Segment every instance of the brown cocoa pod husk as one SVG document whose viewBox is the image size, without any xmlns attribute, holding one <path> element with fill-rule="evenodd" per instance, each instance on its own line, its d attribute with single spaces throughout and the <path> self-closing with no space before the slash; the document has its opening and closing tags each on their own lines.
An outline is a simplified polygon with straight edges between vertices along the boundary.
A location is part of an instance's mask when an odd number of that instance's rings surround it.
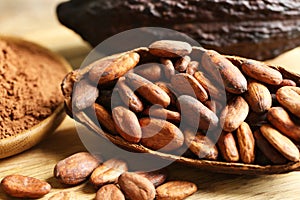
<svg viewBox="0 0 300 200">
<path fill-rule="evenodd" d="M 103 185 L 97 192 L 96 195 L 95 200 L 125 200 L 125 197 L 121 190 L 115 185 L 113 184 Z"/>
<path fill-rule="evenodd" d="M 162 58 L 161 57 L 160 61 L 163 65 L 164 74 L 166 79 L 169 80 L 170 80 L 173 75 L 175 75 L 175 69 L 173 64 L 171 60 L 170 59 Z"/>
<path fill-rule="evenodd" d="M 128 52 L 130 53 L 123 54 L 120 56 L 111 57 L 106 59 L 102 59 L 91 64 L 93 66 L 92 67 L 88 73 L 89 78 L 93 83 L 97 83 L 101 85 L 107 84 L 119 78 L 135 67 L 138 63 L 140 58 L 139 54 L 135 52 Z"/>
<path fill-rule="evenodd" d="M 272 104 L 272 97 L 270 92 L 266 86 L 258 82 L 253 80 L 249 80 L 248 83 L 248 89 L 244 96 L 245 99 L 249 105 L 250 109 L 254 111 L 255 112 L 261 113 L 265 112 L 271 108 Z"/>
<path fill-rule="evenodd" d="M 198 71 L 194 73 L 194 75 L 195 79 L 203 86 L 209 95 L 217 99 L 225 95 L 225 90 L 224 86 L 223 88 L 218 84 L 211 82 L 213 81 L 211 77 L 210 77 L 206 74 L 204 72 Z"/>
<path fill-rule="evenodd" d="M 186 123 L 192 127 L 196 127 L 200 129 L 207 130 L 210 126 L 215 128 L 218 124 L 218 118 L 214 112 L 213 112 L 199 101 L 196 99 L 190 96 L 186 95 L 181 95 L 178 99 L 178 106 L 180 111 L 181 109 L 181 120 L 185 123 Z M 199 121 L 194 120 L 199 118 Z"/>
<path fill-rule="evenodd" d="M 255 140 L 256 145 L 260 150 L 272 163 L 277 164 L 282 164 L 287 163 L 287 159 L 271 145 L 268 141 L 262 134 L 260 130 L 259 129 L 253 132 L 253 133 Z"/>
<path fill-rule="evenodd" d="M 143 111 L 144 107 L 143 103 L 142 102 L 139 98 L 130 87 L 126 85 L 125 80 L 124 78 L 120 78 L 117 84 L 118 90 L 119 95 L 122 100 L 126 106 L 128 106 L 130 110 L 131 110 L 134 112 L 139 112 Z"/>
<path fill-rule="evenodd" d="M 277 129 L 282 133 L 291 139 L 297 142 L 300 142 L 300 124 L 297 124 L 290 116 L 290 114 L 281 107 L 272 107 L 268 112 L 267 117 L 268 121 Z"/>
<path fill-rule="evenodd" d="M 105 162 L 97 167 L 93 172 L 90 177 L 90 183 L 91 183 L 97 188 L 98 188 L 106 184 L 115 183 L 117 182 L 119 176 L 123 173 L 127 171 L 128 171 L 128 167 L 126 163 L 122 160 L 116 159 L 112 159 L 105 161 Z"/>
<path fill-rule="evenodd" d="M 224 160 L 228 162 L 238 162 L 240 158 L 238 150 L 235 139 L 232 133 L 228 132 L 228 133 L 223 131 L 220 136 L 217 143 L 218 146 L 220 151 L 219 151 Z"/>
<path fill-rule="evenodd" d="M 150 81 L 154 82 L 159 81 L 162 77 L 163 74 L 162 71 L 160 64 L 156 63 L 147 63 L 142 65 L 141 65 L 137 67 L 134 69 L 134 73 L 135 73 L 141 76 Z"/>
<path fill-rule="evenodd" d="M 167 174 L 168 174 L 166 170 L 165 169 L 161 169 L 159 170 L 147 172 L 140 171 L 136 172 L 134 172 L 146 178 L 156 187 L 157 187 L 165 182 L 167 178 Z"/>
<path fill-rule="evenodd" d="M 49 193 L 51 189 L 51 185 L 48 183 L 44 181 L 40 180 L 36 178 L 20 175 L 15 174 L 13 175 L 9 175 L 3 178 L 1 182 L 1 187 L 4 192 L 12 197 L 25 198 L 40 198 Z"/>
<path fill-rule="evenodd" d="M 182 57 L 187 55 L 191 53 L 192 49 L 191 45 L 185 42 L 180 41 L 166 40 L 159 40 L 161 41 L 156 41 L 149 45 L 149 49 L 150 53 L 156 56 L 165 58 L 171 58 Z"/>
<path fill-rule="evenodd" d="M 184 181 L 170 181 L 160 186 L 156 189 L 156 199 L 159 200 L 170 200 L 172 199 L 177 200 L 184 199 L 193 194 L 197 191 L 197 187 L 195 183 Z"/>
<path fill-rule="evenodd" d="M 289 86 L 285 86 L 281 88 L 276 92 L 276 96 L 279 103 L 285 108 L 293 114 L 299 118 L 300 118 L 300 89 L 299 87 Z"/>
<path fill-rule="evenodd" d="M 263 136 L 268 140 L 271 145 L 275 148 L 286 158 L 291 161 L 295 162 L 299 161 L 299 157 L 300 157 L 299 151 L 296 145 L 287 137 L 282 134 L 277 130 L 270 125 L 267 125 L 267 124 L 260 127 L 260 130 Z"/>
<path fill-rule="evenodd" d="M 246 79 L 239 69 L 230 61 L 224 56 L 212 50 L 208 50 L 203 53 L 203 55 L 201 61 L 203 67 L 220 85 L 224 85 L 226 90 L 227 91 L 231 93 L 237 94 L 241 94 L 247 90 L 247 81 Z"/>
<path fill-rule="evenodd" d="M 158 86 L 167 93 L 170 98 L 170 105 L 172 106 L 176 106 L 177 98 L 175 92 L 174 94 L 174 89 L 172 89 L 172 87 L 169 83 L 161 82 L 156 82 L 155 84 Z"/>
<path fill-rule="evenodd" d="M 164 106 L 162 107 L 167 107 L 170 103 L 170 98 L 167 93 L 158 86 L 144 78 L 136 74 L 132 73 L 129 73 L 125 75 L 126 79 L 126 81 L 132 88 L 136 88 L 136 90 L 142 97 L 148 101 L 153 104 L 158 104 Z"/>
<path fill-rule="evenodd" d="M 142 131 L 137 117 L 133 112 L 126 108 L 121 106 L 119 106 L 112 109 L 112 116 L 115 123 L 115 126 L 117 131 L 126 141 L 134 143 L 138 143 L 141 139 L 142 135 Z"/>
<path fill-rule="evenodd" d="M 185 72 L 191 60 L 192 59 L 188 56 L 184 56 L 180 58 L 175 62 L 175 63 L 174 67 L 177 72 Z"/>
<path fill-rule="evenodd" d="M 130 172 L 125 172 L 119 177 L 118 182 L 119 185 L 121 189 L 124 193 L 127 198 L 131 200 L 154 200 L 155 198 L 155 193 L 156 193 L 154 185 L 146 178 L 138 174 Z"/>
<path fill-rule="evenodd" d="M 255 160 L 255 142 L 252 131 L 250 128 L 250 126 L 245 122 L 243 122 L 237 130 L 236 132 L 239 149 L 240 159 L 245 163 L 249 164 L 254 162 Z"/>
<path fill-rule="evenodd" d="M 143 136 L 141 140 L 141 144 L 151 149 L 155 150 L 166 151 L 172 151 L 177 149 L 181 147 L 182 146 L 184 142 L 184 138 L 183 134 L 178 127 L 177 127 L 173 124 L 164 120 L 152 118 L 141 118 L 139 121 L 142 128 L 142 130 Z"/>
<path fill-rule="evenodd" d="M 199 101 L 204 102 L 208 100 L 208 95 L 206 91 L 200 83 L 192 76 L 188 74 L 184 73 L 180 73 L 171 77 L 171 84 L 174 89 L 180 94 L 185 95 L 189 95 L 197 98 Z"/>
<path fill-rule="evenodd" d="M 97 119 L 100 125 L 104 127 L 112 134 L 116 134 L 117 132 L 115 128 L 115 124 L 110 113 L 102 106 L 96 103 L 94 103 L 93 106 Z"/>
<path fill-rule="evenodd" d="M 175 111 L 168 110 L 160 107 L 152 107 L 154 106 L 147 108 L 142 112 L 145 115 L 152 117 L 158 118 L 170 121 L 176 123 L 180 123 L 181 117 L 180 113 Z"/>
<path fill-rule="evenodd" d="M 229 132 L 235 131 L 245 120 L 248 115 L 249 111 L 249 107 L 247 102 L 245 101 L 243 97 L 239 96 L 237 96 L 230 100 L 222 112 L 220 116 L 220 124 L 222 127 L 224 131 Z"/>
<path fill-rule="evenodd" d="M 218 152 L 217 148 L 213 142 L 206 136 L 205 136 L 198 132 L 199 133 L 194 133 L 194 132 L 188 129 L 187 128 L 184 132 L 185 143 L 193 153 L 201 159 L 206 158 L 204 159 L 213 160 L 217 160 L 218 156 Z"/>
<path fill-rule="evenodd" d="M 270 67 L 262 62 L 257 61 L 249 59 L 242 63 L 242 71 L 247 75 L 252 78 L 265 83 L 272 85 L 278 85 L 282 82 L 283 78 L 281 73 L 277 70 Z"/>
<path fill-rule="evenodd" d="M 195 61 L 191 61 L 188 65 L 186 69 L 186 73 L 192 76 L 193 76 L 195 72 L 199 70 L 199 62 Z"/>
</svg>

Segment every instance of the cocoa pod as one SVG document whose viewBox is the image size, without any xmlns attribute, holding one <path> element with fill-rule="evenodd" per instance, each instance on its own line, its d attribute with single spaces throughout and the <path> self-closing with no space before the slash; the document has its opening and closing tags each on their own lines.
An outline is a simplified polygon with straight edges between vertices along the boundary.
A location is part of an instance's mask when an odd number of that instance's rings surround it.
<svg viewBox="0 0 300 200">
<path fill-rule="evenodd" d="M 288 110 L 295 115 L 300 118 L 300 88 L 298 87 L 289 86 L 285 86 L 281 88 L 276 92 L 276 97 L 279 103 Z"/>
<path fill-rule="evenodd" d="M 247 89 L 247 81 L 246 79 L 239 69 L 230 62 L 227 58 L 212 50 L 208 50 L 203 53 L 202 60 L 201 60 L 203 68 L 220 84 L 224 84 L 226 91 L 236 94 L 240 94 L 246 91 Z"/>
<path fill-rule="evenodd" d="M 227 132 L 231 132 L 236 130 L 242 123 L 246 118 L 249 112 L 249 107 L 247 103 L 241 96 L 238 96 L 228 101 L 227 105 L 222 112 L 220 116 L 220 124 L 225 131 Z"/>
<path fill-rule="evenodd" d="M 102 187 L 97 191 L 96 195 L 95 200 L 125 200 L 125 196 L 124 195 L 121 191 L 116 185 L 113 184 L 109 184 Z"/>
<path fill-rule="evenodd" d="M 239 161 L 239 157 L 240 158 L 235 139 L 232 133 L 227 133 L 223 131 L 220 136 L 217 143 L 218 146 L 221 154 L 224 159 L 229 162 L 235 162 Z"/>
<path fill-rule="evenodd" d="M 249 80 L 251 81 L 248 81 L 248 89 L 244 96 L 245 99 L 249 105 L 250 108 L 255 112 L 257 112 L 261 113 L 266 111 L 271 108 L 272 104 L 272 99 L 271 94 L 267 87 L 260 83 L 253 80 Z"/>
<path fill-rule="evenodd" d="M 178 128 L 173 124 L 169 122 L 163 120 L 151 118 L 141 118 L 139 121 L 142 128 L 142 130 L 143 136 L 141 140 L 141 144 L 149 148 L 154 150 L 167 151 L 171 151 L 177 149 L 182 146 L 184 141 L 184 137 L 182 133 L 179 128 Z"/>
<path fill-rule="evenodd" d="M 116 134 L 115 124 L 110 113 L 102 106 L 96 103 L 94 103 L 93 106 L 97 119 L 101 126 L 105 127 L 111 134 Z"/>
<path fill-rule="evenodd" d="M 187 55 L 191 53 L 192 49 L 192 48 L 189 43 L 179 41 L 167 40 L 159 40 L 161 41 L 152 42 L 154 43 L 150 44 L 149 49 L 150 53 L 156 56 L 161 57 L 173 58 L 176 57 L 182 57 Z"/>
<path fill-rule="evenodd" d="M 294 162 L 299 161 L 299 157 L 300 157 L 299 151 L 295 144 L 289 139 L 271 126 L 269 125 L 264 125 L 260 127 L 260 130 L 264 137 L 269 141 L 271 145 L 277 149 L 283 156 L 289 160 Z"/>
<path fill-rule="evenodd" d="M 184 131 L 184 133 L 185 143 L 193 153 L 201 159 L 201 158 L 205 158 L 209 160 L 217 160 L 218 156 L 218 152 L 217 148 L 213 142 L 206 136 L 202 135 L 199 133 L 194 133 L 190 130 L 188 129 Z"/>
<path fill-rule="evenodd" d="M 281 107 L 272 107 L 268 112 L 267 117 L 268 121 L 277 129 L 282 133 L 291 139 L 297 141 L 295 142 L 300 142 L 300 124 L 295 123 L 291 118 L 288 112 L 286 111 Z"/>
<path fill-rule="evenodd" d="M 126 108 L 121 106 L 119 106 L 112 109 L 112 115 L 115 125 L 117 132 L 126 140 L 133 143 L 137 143 L 141 140 L 142 134 L 141 128 L 137 117 L 133 112 Z"/>
<path fill-rule="evenodd" d="M 175 75 L 175 69 L 173 64 L 171 60 L 170 59 L 162 58 L 161 57 L 160 61 L 163 65 L 164 73 L 166 79 L 169 80 L 171 79 L 171 76 Z"/>
<path fill-rule="evenodd" d="M 51 189 L 51 185 L 44 181 L 31 177 L 19 175 L 10 175 L 5 177 L 4 177 L 1 182 L 1 186 L 3 191 L 7 194 L 13 197 L 24 198 L 40 198 L 49 193 Z"/>
<path fill-rule="evenodd" d="M 153 104 L 158 104 L 164 106 L 162 107 L 167 107 L 170 103 L 170 98 L 166 92 L 156 85 L 144 78 L 136 74 L 132 73 L 129 73 L 125 75 L 127 83 L 134 88 L 136 88 L 136 91 L 148 101 Z"/>
<path fill-rule="evenodd" d="M 93 172 L 90 177 L 90 181 L 95 187 L 99 187 L 106 184 L 112 183 L 116 183 L 119 176 L 123 173 L 129 170 L 128 169 L 126 162 L 123 161 L 118 159 L 111 159 L 109 160 L 108 160 L 96 168 Z"/>
<path fill-rule="evenodd" d="M 139 54 L 134 52 L 130 52 L 130 53 L 123 54 L 120 56 L 108 59 L 100 60 L 95 62 L 90 65 L 94 66 L 89 70 L 88 76 L 91 81 L 100 85 L 107 84 L 119 78 L 132 69 L 138 64 L 140 58 Z"/>
<path fill-rule="evenodd" d="M 282 82 L 283 78 L 281 73 L 277 70 L 272 68 L 261 62 L 249 59 L 242 63 L 242 71 L 250 77 L 259 81 L 269 84 L 274 85 L 278 85 Z"/>
<path fill-rule="evenodd" d="M 87 152 L 79 152 L 64 159 L 60 161 L 55 165 L 54 170 L 54 177 L 56 178 L 62 183 L 69 185 L 76 185 L 86 180 L 97 166 L 98 166 L 101 161 L 99 158 L 97 159 Z"/>
<path fill-rule="evenodd" d="M 163 108 L 157 107 L 152 106 L 144 110 L 143 113 L 145 115 L 150 116 L 150 118 L 154 117 L 174 122 L 175 123 L 180 123 L 181 116 L 179 112 L 168 110 Z"/>
<path fill-rule="evenodd" d="M 178 74 L 177 74 L 171 77 L 171 84 L 174 89 L 180 94 L 185 95 L 189 95 L 193 97 L 195 97 L 200 100 L 198 101 L 205 102 L 207 99 L 208 101 L 208 95 L 206 91 L 198 81 L 192 76 L 188 74 L 182 73 Z"/>
<path fill-rule="evenodd" d="M 255 142 L 252 131 L 249 126 L 246 122 L 243 122 L 237 130 L 236 135 L 237 133 L 237 139 L 239 146 L 239 153 L 241 160 L 245 163 L 249 164 L 254 162 L 255 158 Z"/>
<path fill-rule="evenodd" d="M 124 78 L 120 78 L 117 84 L 118 92 L 120 96 L 120 97 L 126 106 L 128 106 L 130 110 L 131 110 L 134 112 L 141 112 L 144 108 L 142 101 L 139 98 L 134 92 L 135 91 L 132 91 L 130 87 L 126 85 L 125 80 Z"/>
<path fill-rule="evenodd" d="M 150 81 L 155 82 L 160 80 L 162 76 L 162 70 L 160 64 L 154 63 L 148 63 L 141 65 L 137 67 L 134 69 L 134 73 L 135 73 L 141 76 Z"/>
<path fill-rule="evenodd" d="M 156 199 L 159 200 L 167 200 L 176 199 L 181 200 L 179 199 L 184 199 L 189 196 L 190 196 L 196 192 L 197 191 L 197 187 L 195 183 L 184 181 L 170 181 L 160 186 L 156 189 L 156 194 L 157 192 Z"/>
<path fill-rule="evenodd" d="M 181 112 L 181 120 L 186 123 L 193 127 L 198 127 L 199 129 L 203 129 L 205 130 L 209 128 L 207 127 L 216 127 L 218 124 L 218 118 L 215 113 L 214 113 L 199 101 L 191 96 L 183 95 L 178 98 L 178 100 Z M 194 119 L 198 120 L 199 118 L 199 122 Z M 193 119 L 195 120 L 191 120 L 189 119 Z"/>
<path fill-rule="evenodd" d="M 149 172 L 134 172 L 146 178 L 156 187 L 164 183 L 167 178 L 167 174 L 166 170 L 162 169 L 158 170 Z"/>
<path fill-rule="evenodd" d="M 191 60 L 192 59 L 188 56 L 184 56 L 182 57 L 176 61 L 175 65 L 174 66 L 175 70 L 179 72 L 185 72 Z"/>
<path fill-rule="evenodd" d="M 258 147 L 261 151 L 272 163 L 277 164 L 282 164 L 287 163 L 287 159 L 272 146 L 268 141 L 262 134 L 260 130 L 256 130 L 253 134 L 255 139 L 255 142 Z"/>
<path fill-rule="evenodd" d="M 155 197 L 155 193 L 156 193 L 154 185 L 146 178 L 142 176 L 135 173 L 125 172 L 120 176 L 118 180 L 118 184 L 119 184 L 121 189 L 130 200 L 153 200 Z"/>
</svg>

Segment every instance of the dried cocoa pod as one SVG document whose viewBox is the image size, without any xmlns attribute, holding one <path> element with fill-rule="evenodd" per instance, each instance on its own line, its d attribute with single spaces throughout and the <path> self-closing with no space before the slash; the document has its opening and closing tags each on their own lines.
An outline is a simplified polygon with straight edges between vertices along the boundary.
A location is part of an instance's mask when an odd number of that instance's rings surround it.
<svg viewBox="0 0 300 200">
<path fill-rule="evenodd" d="M 263 136 L 269 141 L 271 145 L 277 149 L 283 156 L 289 160 L 294 162 L 299 161 L 299 157 L 300 157 L 299 151 L 295 144 L 289 139 L 274 128 L 272 126 L 268 125 L 264 125 L 262 126 L 261 126 L 260 130 Z"/>
<path fill-rule="evenodd" d="M 142 102 L 136 94 L 132 91 L 130 87 L 126 85 L 125 80 L 124 78 L 120 78 L 117 84 L 118 92 L 120 96 L 120 97 L 126 106 L 127 106 L 134 112 L 139 112 L 143 111 L 144 107 Z"/>
<path fill-rule="evenodd" d="M 206 136 L 202 135 L 199 133 L 195 133 L 192 131 L 188 129 L 184 131 L 184 133 L 185 143 L 194 154 L 200 158 L 200 159 L 205 158 L 209 160 L 217 160 L 218 156 L 218 152 L 217 148 L 213 142 Z"/>
<path fill-rule="evenodd" d="M 220 136 L 217 143 L 218 146 L 221 154 L 224 159 L 229 162 L 235 162 L 239 161 L 240 158 L 235 139 L 232 133 L 227 133 L 223 131 Z"/>
<path fill-rule="evenodd" d="M 282 133 L 291 139 L 297 141 L 295 142 L 300 142 L 300 124 L 295 123 L 291 118 L 288 112 L 286 111 L 281 107 L 272 107 L 268 112 L 267 117 L 268 121 L 277 129 Z"/>
<path fill-rule="evenodd" d="M 117 133 L 115 128 L 115 124 L 110 113 L 102 106 L 96 103 L 94 103 L 93 106 L 97 119 L 101 126 L 104 126 L 111 134 L 115 134 Z"/>
<path fill-rule="evenodd" d="M 289 86 L 285 86 L 281 88 L 276 92 L 276 97 L 279 103 L 288 110 L 295 115 L 300 118 L 300 88 L 298 87 Z"/>
<path fill-rule="evenodd" d="M 149 172 L 134 172 L 146 178 L 156 187 L 157 187 L 165 182 L 167 178 L 167 171 L 163 169 L 158 170 Z"/>
<path fill-rule="evenodd" d="M 198 71 L 199 63 L 200 62 L 195 61 L 191 61 L 188 65 L 186 71 L 186 73 L 192 76 L 193 76 L 196 71 Z"/>
<path fill-rule="evenodd" d="M 194 73 L 194 75 L 195 79 L 203 86 L 209 95 L 213 97 L 218 99 L 218 98 L 223 96 L 225 95 L 225 91 L 224 88 L 223 88 L 217 84 L 212 82 L 213 81 L 212 78 L 208 77 L 204 72 L 198 71 Z"/>
<path fill-rule="evenodd" d="M 74 196 L 72 192 L 59 192 L 55 194 L 48 199 L 49 200 L 70 200 L 74 199 Z"/>
<path fill-rule="evenodd" d="M 83 79 L 78 82 L 75 85 L 72 102 L 73 102 L 73 104 L 78 110 L 82 110 L 93 105 L 99 95 L 99 92 L 96 86 L 97 85 L 93 85 L 86 80 L 87 79 Z"/>
<path fill-rule="evenodd" d="M 156 56 L 161 57 L 173 58 L 176 57 L 182 57 L 187 55 L 191 53 L 192 49 L 191 45 L 185 42 L 169 40 L 159 40 L 161 41 L 152 42 L 154 43 L 150 44 L 149 49 L 150 53 Z"/>
<path fill-rule="evenodd" d="M 156 82 L 155 84 L 158 86 L 167 93 L 170 98 L 170 105 L 175 106 L 176 106 L 177 98 L 173 90 L 171 88 L 173 87 L 169 84 L 164 82 Z"/>
<path fill-rule="evenodd" d="M 188 74 L 182 73 L 178 74 L 177 74 L 171 77 L 171 84 L 174 89 L 180 94 L 190 95 L 191 96 L 195 97 L 201 101 L 202 102 L 206 102 L 204 101 L 208 100 L 208 95 L 206 91 L 198 81 L 192 76 Z"/>
<path fill-rule="evenodd" d="M 141 139 L 142 135 L 142 131 L 137 117 L 133 112 L 126 108 L 121 106 L 119 106 L 112 109 L 112 115 L 115 125 L 117 132 L 126 140 L 133 143 L 138 143 Z"/>
<path fill-rule="evenodd" d="M 237 133 L 237 139 L 239 146 L 239 151 L 241 160 L 245 163 L 250 164 L 248 163 L 253 163 L 255 159 L 255 142 L 252 131 L 249 126 L 246 122 L 243 122 L 237 130 L 236 135 Z"/>
<path fill-rule="evenodd" d="M 134 69 L 134 73 L 135 73 L 141 76 L 150 81 L 155 82 L 160 80 L 162 76 L 162 70 L 160 65 L 156 63 L 148 63 L 141 65 L 137 67 Z"/>
<path fill-rule="evenodd" d="M 163 120 L 151 118 L 141 118 L 139 121 L 142 128 L 143 137 L 141 140 L 141 144 L 151 149 L 155 150 L 166 151 L 170 151 L 175 150 L 182 146 L 184 142 L 184 137 L 182 133 L 179 128 L 178 128 L 173 124 L 169 122 Z"/>
<path fill-rule="evenodd" d="M 4 177 L 1 182 L 1 186 L 3 191 L 7 194 L 13 197 L 24 198 L 40 198 L 49 193 L 51 189 L 51 185 L 44 181 L 31 177 L 19 175 L 10 175 L 5 177 Z"/>
<path fill-rule="evenodd" d="M 184 56 L 182 57 L 176 61 L 175 65 L 174 66 L 175 70 L 179 72 L 185 72 L 191 60 L 192 59 L 188 56 Z"/>
<path fill-rule="evenodd" d="M 55 165 L 54 170 L 54 177 L 56 178 L 62 183 L 69 185 L 75 185 L 80 183 L 86 180 L 97 166 L 98 166 L 101 161 L 99 158 L 97 159 L 87 152 L 81 152 L 74 154 L 60 161 Z"/>
<path fill-rule="evenodd" d="M 214 113 L 210 110 L 198 100 L 190 96 L 186 95 L 181 95 L 178 99 L 179 104 L 181 112 L 181 116 L 182 116 L 181 120 L 186 123 L 193 127 L 197 127 L 204 130 L 208 129 L 209 126 L 214 127 L 216 127 L 218 123 L 218 118 L 215 113 Z M 199 119 L 199 121 L 195 121 L 195 119 Z M 194 119 L 192 120 L 189 119 Z"/>
<path fill-rule="evenodd" d="M 143 114 L 148 116 L 162 119 L 174 122 L 175 123 L 180 123 L 181 117 L 180 113 L 175 111 L 168 110 L 160 107 L 155 107 L 153 106 L 148 108 L 143 111 Z"/>
<path fill-rule="evenodd" d="M 125 200 L 125 196 L 124 195 L 121 191 L 116 185 L 113 184 L 109 184 L 102 187 L 97 191 L 96 195 L 95 200 Z"/>
<path fill-rule="evenodd" d="M 241 96 L 237 96 L 229 101 L 227 104 L 227 105 L 222 112 L 220 116 L 220 123 L 224 131 L 225 130 L 227 132 L 231 132 L 236 130 L 242 123 L 246 118 L 249 112 L 249 107 L 246 101 Z"/>
<path fill-rule="evenodd" d="M 249 59 L 242 63 L 242 71 L 247 75 L 252 78 L 265 83 L 273 85 L 278 85 L 282 82 L 283 78 L 281 73 L 277 70 L 272 68 L 261 62 Z"/>
<path fill-rule="evenodd" d="M 93 172 L 90 177 L 90 182 L 97 188 L 103 185 L 111 183 L 116 183 L 119 176 L 123 173 L 129 170 L 128 169 L 126 162 L 123 161 L 118 159 L 111 159 L 109 160 L 108 160 L 96 168 Z"/>
<path fill-rule="evenodd" d="M 153 83 L 142 77 L 136 74 L 132 73 L 128 73 L 125 77 L 126 77 L 126 82 L 131 86 L 134 88 L 138 88 L 135 90 L 148 101 L 153 104 L 158 104 L 164 106 L 162 107 L 167 107 L 170 103 L 170 98 L 166 92 L 159 87 Z"/>
<path fill-rule="evenodd" d="M 271 94 L 267 87 L 264 85 L 256 81 L 252 80 L 248 81 L 248 89 L 244 96 L 245 99 L 249 105 L 250 109 L 251 109 L 255 112 L 256 112 L 260 113 L 265 112 L 271 108 L 272 104 L 272 99 Z"/>
<path fill-rule="evenodd" d="M 158 200 L 179 199 L 177 200 L 184 199 L 193 194 L 197 191 L 197 187 L 195 183 L 184 181 L 170 181 L 160 186 L 156 189 L 156 194 L 157 192 L 156 199 Z"/>
<path fill-rule="evenodd" d="M 165 78 L 168 80 L 170 80 L 173 75 L 175 75 L 175 69 L 173 64 L 171 60 L 170 59 L 162 58 L 161 57 L 160 62 L 163 64 L 164 68 L 163 66 Z"/>
<path fill-rule="evenodd" d="M 121 189 L 129 199 L 134 200 L 153 200 L 155 197 L 155 193 L 156 193 L 154 185 L 146 178 L 142 176 L 135 173 L 129 172 L 125 172 L 120 176 L 118 180 L 118 184 L 119 184 Z"/>
<path fill-rule="evenodd" d="M 93 66 L 90 70 L 88 74 L 88 76 L 91 81 L 100 85 L 106 84 L 119 78 L 132 69 L 138 64 L 140 57 L 138 53 L 134 52 L 129 52 L 131 53 L 122 54 L 121 56 L 114 58 L 106 59 L 97 61 L 91 64 Z"/>
<path fill-rule="evenodd" d="M 253 134 L 255 138 L 255 142 L 258 147 L 261 151 L 272 163 L 277 164 L 282 164 L 287 163 L 287 159 L 272 146 L 265 138 L 262 134 L 260 130 L 255 130 Z"/>
<path fill-rule="evenodd" d="M 204 69 L 220 84 L 224 84 L 226 91 L 236 94 L 240 94 L 246 91 L 247 89 L 247 81 L 246 79 L 239 69 L 230 62 L 227 58 L 212 50 L 206 50 L 203 55 L 201 62 Z"/>
</svg>

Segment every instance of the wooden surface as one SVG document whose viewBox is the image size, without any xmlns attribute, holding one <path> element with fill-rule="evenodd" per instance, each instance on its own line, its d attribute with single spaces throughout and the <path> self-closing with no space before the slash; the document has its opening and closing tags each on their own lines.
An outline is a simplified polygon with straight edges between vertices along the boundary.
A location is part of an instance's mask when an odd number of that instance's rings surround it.
<svg viewBox="0 0 300 200">
<path fill-rule="evenodd" d="M 0 34 L 20 36 L 43 45 L 64 56 L 74 67 L 78 67 L 90 49 L 88 45 L 78 36 L 71 31 L 60 25 L 55 16 L 55 8 L 60 0 L 16 0 L 12 1 L 8 0 L 0 0 Z M 206 199 L 300 199 L 300 172 L 292 172 L 287 174 L 263 176 L 240 176 L 219 174 L 206 172 L 178 165 L 170 165 L 170 179 L 189 180 L 195 182 L 199 189 L 197 193 L 187 199 L 191 200 Z M 73 121 L 69 118 L 66 118 L 59 128 L 46 140 L 33 148 L 21 154 L 8 158 L 0 160 L 0 179 L 7 175 L 15 173 L 35 177 L 49 182 L 53 188 L 50 194 L 47 195 L 42 199 L 46 199 L 58 191 L 73 191 L 77 199 L 93 199 L 96 191 L 88 184 L 84 184 L 74 187 L 66 187 L 58 183 L 53 177 L 53 168 L 56 163 L 67 156 L 76 152 L 85 150 L 75 130 Z M 297 71 L 299 66 L 300 49 L 297 48 L 271 61 L 273 63 L 291 66 Z M 0 200 L 10 199 L 0 189 Z"/>
</svg>

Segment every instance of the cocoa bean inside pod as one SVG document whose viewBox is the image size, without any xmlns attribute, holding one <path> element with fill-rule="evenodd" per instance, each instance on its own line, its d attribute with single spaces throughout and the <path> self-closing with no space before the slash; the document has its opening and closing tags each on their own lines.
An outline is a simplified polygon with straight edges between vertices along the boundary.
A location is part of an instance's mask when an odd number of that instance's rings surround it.
<svg viewBox="0 0 300 200">
<path fill-rule="evenodd" d="M 169 57 L 167 58 L 181 57 L 185 56 L 191 53 L 192 49 L 191 45 L 185 42 L 168 40 L 162 40 L 151 43 L 149 47 L 150 53 L 156 56 L 161 57 Z"/>
<path fill-rule="evenodd" d="M 292 113 L 298 117 L 300 118 L 300 88 L 298 87 L 288 86 L 284 86 L 277 91 L 276 94 L 277 99 L 280 104 L 287 109 Z"/>
</svg>

